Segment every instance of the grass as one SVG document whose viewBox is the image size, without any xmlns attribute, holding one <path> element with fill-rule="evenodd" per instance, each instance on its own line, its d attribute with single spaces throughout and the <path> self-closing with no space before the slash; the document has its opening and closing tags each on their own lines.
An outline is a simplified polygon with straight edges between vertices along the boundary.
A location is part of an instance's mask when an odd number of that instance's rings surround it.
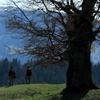
<svg viewBox="0 0 100 100">
<path fill-rule="evenodd" d="M 56 100 L 60 100 L 61 97 L 60 92 L 63 91 L 61 90 L 65 88 L 65 84 L 26 84 L 24 85 L 16 85 L 9 87 L 1 87 L 0 90 L 0 100 L 55 100 L 55 98 L 59 98 Z"/>
<path fill-rule="evenodd" d="M 65 88 L 65 84 L 25 84 L 23 85 L 16 85 L 9 87 L 0 87 L 0 100 L 100 100 L 100 89 L 92 90 L 84 92 L 77 92 L 79 91 L 73 92 L 68 92 L 67 94 L 63 95 L 60 94 L 63 89 Z"/>
</svg>

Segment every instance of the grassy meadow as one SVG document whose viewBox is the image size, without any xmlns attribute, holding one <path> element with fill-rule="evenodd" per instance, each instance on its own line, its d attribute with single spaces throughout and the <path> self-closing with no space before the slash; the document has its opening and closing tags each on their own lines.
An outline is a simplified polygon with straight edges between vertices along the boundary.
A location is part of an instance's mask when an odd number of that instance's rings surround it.
<svg viewBox="0 0 100 100">
<path fill-rule="evenodd" d="M 25 84 L 23 85 L 16 85 L 8 87 L 0 87 L 0 100 L 100 100 L 100 89 L 87 91 L 88 92 L 77 92 L 79 91 L 74 92 L 70 92 L 64 95 L 64 96 L 60 94 L 63 89 L 65 88 L 65 84 Z"/>
<path fill-rule="evenodd" d="M 16 85 L 9 87 L 1 87 L 0 90 L 0 100 L 57 100 L 55 99 L 59 100 L 60 96 L 61 98 L 60 92 L 63 91 L 61 90 L 65 88 L 65 84 L 53 84 L 55 85 L 51 84 L 26 84 L 24 85 Z"/>
</svg>

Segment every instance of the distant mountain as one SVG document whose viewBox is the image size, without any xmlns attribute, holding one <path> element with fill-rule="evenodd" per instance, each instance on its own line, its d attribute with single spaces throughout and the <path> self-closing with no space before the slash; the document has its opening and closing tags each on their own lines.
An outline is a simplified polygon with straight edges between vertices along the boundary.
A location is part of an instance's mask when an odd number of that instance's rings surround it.
<svg viewBox="0 0 100 100">
<path fill-rule="evenodd" d="M 20 40 L 12 38 L 13 37 L 15 36 L 16 38 L 17 34 L 13 34 L 9 33 L 7 29 L 6 28 L 5 23 L 4 25 L 4 21 L 6 17 L 5 17 L 9 10 L 10 11 L 12 12 L 12 11 L 16 9 L 10 6 L 8 7 L 0 7 L 0 60 L 5 58 L 6 57 L 10 60 L 14 59 L 12 58 L 16 58 L 20 60 L 21 60 L 22 64 L 26 62 L 28 62 L 26 61 L 30 59 L 29 58 L 24 56 L 21 56 L 17 55 L 11 56 L 11 52 L 12 53 L 6 46 L 14 47 L 17 48 L 22 47 L 23 43 L 22 45 L 22 40 Z"/>
<path fill-rule="evenodd" d="M 9 33 L 7 29 L 6 28 L 6 27 L 4 23 L 5 18 L 7 17 L 5 17 L 9 11 L 10 12 L 16 11 L 16 13 L 19 13 L 19 10 L 18 9 L 11 6 L 7 6 L 9 7 L 0 7 L 0 60 L 5 58 L 6 57 L 10 60 L 14 59 L 12 58 L 16 58 L 22 61 L 20 62 L 23 63 L 28 62 L 26 61 L 30 59 L 29 58 L 27 55 L 26 57 L 24 56 L 14 55 L 16 56 L 10 56 L 11 52 L 12 53 L 6 46 L 10 46 L 13 47 L 18 48 L 23 46 L 22 40 L 20 40 L 12 38 L 12 36 L 15 36 L 16 38 L 17 34 L 6 34 Z M 91 53 L 91 59 L 90 57 L 91 61 L 95 64 L 98 63 L 100 60 L 100 56 L 99 58 L 100 53 L 99 49 Z M 31 15 L 30 12 L 31 11 L 26 11 L 24 12 L 30 16 L 27 17 L 34 17 L 36 21 L 38 18 L 38 20 L 41 19 L 41 16 L 37 16 L 38 13 L 39 15 L 40 11 L 34 12 L 33 11 Z"/>
</svg>

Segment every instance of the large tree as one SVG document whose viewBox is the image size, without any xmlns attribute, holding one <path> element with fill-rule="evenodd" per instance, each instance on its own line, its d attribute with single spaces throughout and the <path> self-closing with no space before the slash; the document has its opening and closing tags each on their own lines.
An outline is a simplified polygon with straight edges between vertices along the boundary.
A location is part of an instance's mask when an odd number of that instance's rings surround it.
<svg viewBox="0 0 100 100">
<path fill-rule="evenodd" d="M 37 59 L 37 64 L 41 63 L 45 66 L 52 64 L 67 62 L 69 63 L 69 67 L 66 76 L 67 82 L 66 89 L 68 89 L 73 90 L 82 88 L 85 89 L 89 89 L 96 88 L 92 81 L 91 72 L 91 64 L 90 60 L 91 46 L 93 41 L 98 41 L 99 43 L 99 27 L 95 27 L 94 20 L 98 19 L 99 13 L 99 0 L 84 0 L 79 2 L 79 0 L 30 0 L 26 0 L 24 4 L 27 4 L 23 6 L 26 7 L 28 11 L 28 12 L 18 7 L 17 3 L 13 1 L 12 1 L 14 5 L 18 8 L 21 14 L 14 12 L 9 17 L 7 21 L 6 22 L 7 28 L 11 29 L 12 30 L 13 29 L 19 32 L 21 36 L 25 41 L 25 43 L 24 48 L 19 50 L 23 50 L 23 52 L 17 52 L 20 53 L 24 53 L 32 56 Z M 95 28 L 95 30 L 92 29 Z"/>
</svg>

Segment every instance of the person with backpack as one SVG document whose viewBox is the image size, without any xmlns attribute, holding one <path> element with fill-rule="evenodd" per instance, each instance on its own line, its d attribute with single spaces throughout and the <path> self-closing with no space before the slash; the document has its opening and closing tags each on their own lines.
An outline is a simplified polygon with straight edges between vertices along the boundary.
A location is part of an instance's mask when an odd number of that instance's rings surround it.
<svg viewBox="0 0 100 100">
<path fill-rule="evenodd" d="M 9 71 L 9 86 L 13 86 L 13 82 L 16 77 L 15 75 L 15 71 L 13 67 L 11 67 L 11 69 Z"/>
<path fill-rule="evenodd" d="M 26 84 L 30 84 L 30 80 L 32 76 L 32 71 L 28 65 L 27 68 L 25 75 L 26 80 Z"/>
</svg>

